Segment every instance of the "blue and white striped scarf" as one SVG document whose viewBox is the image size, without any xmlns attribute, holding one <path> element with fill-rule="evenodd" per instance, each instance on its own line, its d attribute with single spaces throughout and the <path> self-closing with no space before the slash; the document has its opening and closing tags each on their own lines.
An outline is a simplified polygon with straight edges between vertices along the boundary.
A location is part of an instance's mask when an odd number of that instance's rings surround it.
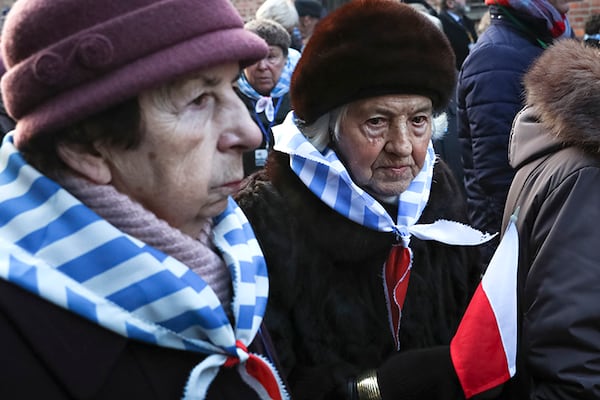
<svg viewBox="0 0 600 400">
<path fill-rule="evenodd" d="M 394 232 L 402 241 L 402 249 L 395 245 L 391 250 L 388 259 L 382 267 L 383 287 L 386 299 L 390 329 L 398 351 L 400 347 L 400 326 L 403 304 L 413 259 L 410 241 L 412 235 L 424 240 L 433 240 L 452 245 L 477 245 L 490 240 L 493 236 L 482 233 L 467 225 L 447 220 L 438 220 L 431 224 L 416 224 L 429 200 L 435 160 L 435 155 L 431 140 L 428 146 L 425 162 L 423 167 L 404 192 L 399 196 L 397 217 L 393 219 L 379 202 L 353 182 L 346 168 L 332 149 L 327 148 L 321 153 L 305 138 L 294 123 L 294 114 L 290 112 L 283 123 L 273 128 L 275 143 L 274 149 L 289 154 L 291 168 L 309 190 L 317 196 L 321 201 L 346 218 L 373 230 L 384 232 Z"/>
<path fill-rule="evenodd" d="M 216 295 L 203 279 L 177 260 L 120 231 L 97 215 L 68 192 L 26 163 L 13 144 L 13 137 L 8 135 L 0 149 L 0 277 L 120 335 L 159 346 L 202 353 L 209 355 L 191 371 L 183 398 L 204 398 L 212 381 L 224 364 L 235 365 L 241 377 L 263 398 L 287 398 L 287 394 L 275 370 L 265 358 L 249 353 L 246 349 L 258 332 L 267 303 L 268 281 L 264 258 L 246 217 L 231 198 L 227 209 L 215 219 L 214 242 L 222 254 L 231 274 L 234 293 L 232 308 L 235 322 L 232 326 Z M 271 375 L 267 385 L 250 375 L 245 366 L 251 363 Z"/>
<path fill-rule="evenodd" d="M 301 56 L 301 53 L 295 49 L 289 47 L 287 60 L 279 80 L 276 85 L 275 90 L 286 90 L 285 93 L 289 90 L 291 82 L 291 78 L 294 70 Z"/>
<path fill-rule="evenodd" d="M 399 197 L 397 215 L 394 220 L 379 202 L 353 182 L 348 172 L 333 150 L 327 148 L 321 153 L 305 138 L 293 122 L 293 112 L 290 112 L 282 124 L 273 128 L 276 143 L 274 149 L 290 155 L 290 165 L 293 171 L 312 192 L 331 208 L 352 221 L 377 231 L 396 233 L 402 239 L 404 247 L 408 247 L 412 235 L 424 240 L 434 240 L 453 245 L 477 245 L 487 241 L 492 237 L 466 225 L 453 221 L 439 220 L 431 224 L 416 224 L 428 202 L 435 160 L 435 155 L 432 143 L 428 146 L 426 159 L 422 169 L 409 186 Z"/>
</svg>

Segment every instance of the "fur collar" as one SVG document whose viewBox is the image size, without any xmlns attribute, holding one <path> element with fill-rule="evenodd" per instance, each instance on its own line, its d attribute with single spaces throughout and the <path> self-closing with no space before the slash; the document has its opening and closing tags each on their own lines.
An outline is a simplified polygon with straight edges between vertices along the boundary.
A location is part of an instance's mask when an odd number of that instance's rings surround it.
<svg viewBox="0 0 600 400">
<path fill-rule="evenodd" d="M 564 145 L 574 145 L 595 153 L 600 153 L 600 132 L 598 128 L 600 121 L 600 53 L 597 49 L 587 46 L 576 40 L 570 39 L 564 39 L 557 42 L 542 54 L 525 76 L 524 80 L 526 92 L 527 104 L 534 108 L 541 124 L 546 131 Z"/>
</svg>

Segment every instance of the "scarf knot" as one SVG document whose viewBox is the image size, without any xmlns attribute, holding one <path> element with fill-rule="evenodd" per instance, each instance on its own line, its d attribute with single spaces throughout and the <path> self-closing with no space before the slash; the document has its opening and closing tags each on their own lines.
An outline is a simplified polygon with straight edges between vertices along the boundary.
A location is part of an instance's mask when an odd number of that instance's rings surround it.
<svg viewBox="0 0 600 400">
<path fill-rule="evenodd" d="M 215 218 L 211 238 L 230 272 L 234 294 L 231 306 L 232 318 L 228 316 L 216 294 L 204 279 L 178 260 L 121 231 L 94 212 L 57 183 L 42 175 L 26 162 L 14 146 L 13 136 L 9 133 L 0 149 L 0 256 L 0 278 L 11 282 L 54 304 L 124 337 L 157 346 L 200 353 L 207 356 L 190 372 L 183 399 L 204 398 L 210 385 L 230 354 L 236 354 L 240 364 L 237 369 L 242 379 L 255 390 L 261 399 L 289 399 L 277 372 L 268 359 L 249 353 L 246 348 L 258 334 L 268 299 L 268 276 L 263 256 L 252 229 L 243 213 L 233 199 L 229 198 L 226 210 Z"/>
<path fill-rule="evenodd" d="M 238 365 L 248 359 L 249 355 L 248 350 L 244 343 L 237 339 L 236 344 L 236 356 L 228 356 L 223 366 L 227 368 L 232 368 Z"/>
<path fill-rule="evenodd" d="M 302 134 L 294 122 L 294 114 L 289 113 L 284 123 L 273 128 L 276 139 L 274 149 L 290 155 L 290 167 L 308 189 L 329 207 L 346 218 L 375 231 L 394 233 L 403 243 L 392 247 L 387 260 L 383 267 L 383 286 L 387 301 L 391 329 L 398 349 L 400 345 L 398 341 L 402 307 L 406 293 L 412 262 L 413 255 L 409 246 L 412 235 L 422 240 L 433 240 L 451 245 L 478 245 L 489 241 L 494 235 L 485 234 L 469 226 L 454 221 L 438 220 L 431 224 L 417 224 L 423 211 L 428 204 L 436 157 L 430 140 L 422 169 L 412 181 L 409 186 L 398 198 L 398 211 L 396 216 L 389 215 L 384 206 L 355 183 L 344 165 L 333 150 L 329 148 L 319 151 Z"/>
<path fill-rule="evenodd" d="M 261 96 L 256 102 L 255 107 L 255 111 L 259 114 L 262 112 L 264 112 L 267 119 L 270 123 L 274 120 L 275 113 L 275 109 L 272 98 L 269 96 Z"/>
</svg>

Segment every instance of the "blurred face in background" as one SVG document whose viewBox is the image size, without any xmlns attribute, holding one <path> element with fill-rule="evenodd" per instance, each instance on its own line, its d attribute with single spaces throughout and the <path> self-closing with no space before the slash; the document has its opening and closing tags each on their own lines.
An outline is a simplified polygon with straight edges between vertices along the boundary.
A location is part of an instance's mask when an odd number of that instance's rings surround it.
<svg viewBox="0 0 600 400">
<path fill-rule="evenodd" d="M 261 95 L 268 96 L 276 85 L 280 78 L 286 63 L 286 56 L 284 53 L 283 49 L 278 46 L 269 46 L 269 52 L 267 57 L 244 69 L 244 73 L 249 84 Z"/>
<path fill-rule="evenodd" d="M 306 44 L 307 40 L 309 39 L 313 32 L 315 27 L 320 20 L 319 18 L 314 17 L 306 15 L 299 18 L 299 24 L 298 28 L 301 34 L 304 43 Z"/>
</svg>

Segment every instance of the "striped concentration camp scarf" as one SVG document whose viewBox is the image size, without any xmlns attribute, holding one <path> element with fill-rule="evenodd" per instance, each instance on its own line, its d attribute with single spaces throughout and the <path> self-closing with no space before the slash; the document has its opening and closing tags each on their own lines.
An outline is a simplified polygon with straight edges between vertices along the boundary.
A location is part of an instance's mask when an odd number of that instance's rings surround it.
<svg viewBox="0 0 600 400">
<path fill-rule="evenodd" d="M 423 240 L 433 240 L 452 245 L 478 245 L 489 241 L 493 236 L 455 221 L 439 220 L 431 224 L 416 224 L 429 200 L 435 157 L 432 142 L 428 146 L 426 159 L 422 169 L 409 186 L 399 197 L 397 215 L 393 219 L 378 201 L 354 183 L 345 167 L 333 150 L 327 147 L 322 153 L 314 147 L 299 130 L 293 121 L 293 112 L 290 112 L 283 124 L 273 128 L 276 140 L 274 149 L 290 155 L 290 167 L 308 189 L 332 209 L 347 218 L 370 229 L 383 232 L 394 232 L 401 240 L 401 245 L 394 246 L 383 268 L 384 285 L 387 302 L 390 327 L 398 348 L 401 346 L 398 340 L 402 306 L 412 265 L 412 252 L 410 248 L 410 239 L 412 235 Z"/>
<path fill-rule="evenodd" d="M 275 369 L 267 359 L 246 349 L 258 332 L 266 307 L 268 292 L 268 278 L 263 256 L 246 217 L 231 198 L 225 211 L 215 219 L 214 240 L 231 273 L 234 293 L 232 307 L 234 322 L 230 322 L 216 295 L 201 277 L 177 260 L 120 231 L 97 215 L 68 192 L 27 164 L 14 146 L 12 136 L 8 134 L 0 150 L 0 277 L 122 336 L 159 346 L 207 354 L 206 358 L 191 371 L 183 398 L 204 398 L 212 381 L 222 366 L 236 368 L 242 379 L 264 399 L 287 399 L 288 395 Z"/>
</svg>

